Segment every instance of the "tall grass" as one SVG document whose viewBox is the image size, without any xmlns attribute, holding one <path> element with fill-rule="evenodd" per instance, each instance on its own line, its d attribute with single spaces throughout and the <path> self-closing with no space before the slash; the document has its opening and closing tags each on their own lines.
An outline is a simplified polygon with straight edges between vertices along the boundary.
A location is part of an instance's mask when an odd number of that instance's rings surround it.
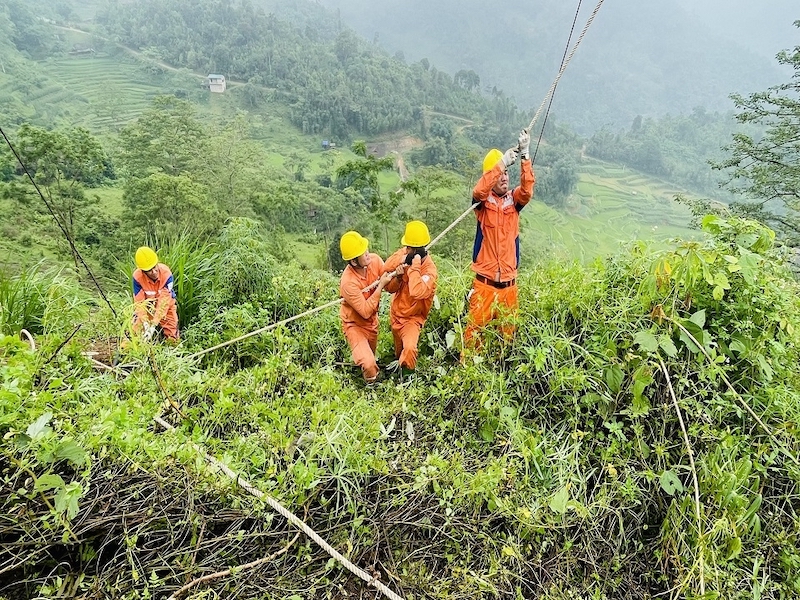
<svg viewBox="0 0 800 600">
<path fill-rule="evenodd" d="M 32 333 L 39 334 L 43 332 L 42 321 L 47 307 L 46 286 L 38 271 L 38 267 L 34 267 L 29 270 L 13 275 L 4 271 L 0 270 L 0 332 L 8 335 L 17 333 L 22 329 L 26 329 Z"/>
</svg>

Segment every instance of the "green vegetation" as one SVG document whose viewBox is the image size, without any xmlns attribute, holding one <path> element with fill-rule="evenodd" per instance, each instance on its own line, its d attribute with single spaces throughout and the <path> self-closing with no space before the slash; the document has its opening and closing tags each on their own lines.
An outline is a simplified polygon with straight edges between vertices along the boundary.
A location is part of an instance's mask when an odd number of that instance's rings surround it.
<svg viewBox="0 0 800 600">
<path fill-rule="evenodd" d="M 194 361 L 186 354 L 323 302 L 335 294 L 335 279 L 324 272 L 301 271 L 263 259 L 266 241 L 248 227 L 228 230 L 222 246 L 188 254 L 221 267 L 206 279 L 214 293 L 197 290 L 205 304 L 179 348 L 131 346 L 126 358 L 130 374 L 97 373 L 79 351 L 124 325 L 101 310 L 88 322 L 80 312 L 41 310 L 42 334 L 36 354 L 10 335 L 0 338 L 3 359 L 0 408 L 7 519 L 2 567 L 10 584 L 3 593 L 51 596 L 72 586 L 83 594 L 131 598 L 168 595 L 190 579 L 274 553 L 293 537 L 289 525 L 206 465 L 194 442 L 298 513 L 336 547 L 361 565 L 374 564 L 385 582 L 408 598 L 488 594 L 500 597 L 535 595 L 547 599 L 649 597 L 674 589 L 681 597 L 792 597 L 797 594 L 798 493 L 800 440 L 798 288 L 780 265 L 768 230 L 750 222 L 709 218 L 706 242 L 680 242 L 658 252 L 641 243 L 591 268 L 550 262 L 528 270 L 522 279 L 522 310 L 513 347 L 488 339 L 483 355 L 457 361 L 466 278 L 443 261 L 439 303 L 426 328 L 418 374 L 402 385 L 390 380 L 367 392 L 354 369 L 339 366 L 347 354 L 334 309 Z M 262 570 L 234 572 L 193 591 L 245 598 L 282 596 L 288 588 L 300 599 L 361 587 L 316 547 L 302 538 Z M 165 433 L 151 419 L 162 410 L 166 393 L 185 415 L 164 414 L 177 430 Z M 16 550 L 29 543 L 43 550 L 25 561 Z M 82 330 L 49 361 L 70 330 L 80 322 Z M 387 351 L 391 342 L 384 331 L 378 351 Z M 69 564 L 81 564 L 81 578 L 70 573 Z M 240 261 L 257 268 L 228 270 Z"/>
<path fill-rule="evenodd" d="M 198 352 L 337 299 L 338 234 L 354 227 L 384 256 L 396 248 L 405 219 L 424 218 L 436 235 L 465 210 L 486 147 L 507 145 L 520 116 L 502 93 L 484 105 L 469 71 L 452 78 L 423 64 L 406 68 L 343 30 L 307 27 L 303 32 L 245 5 L 173 2 L 144 24 L 136 4 L 113 4 L 108 26 L 140 24 L 142 62 L 107 48 L 92 58 L 68 59 L 17 1 L 0 10 L 0 33 L 15 28 L 13 48 L 0 35 L 0 58 L 31 76 L 5 92 L 12 98 L 9 136 L 52 209 L 52 216 L 9 151 L 0 152 L 0 246 L 6 255 L 0 269 L 0 597 L 165 598 L 196 578 L 232 569 L 195 587 L 184 598 L 311 598 L 365 595 L 368 589 L 303 536 L 293 542 L 294 528 L 206 461 L 206 452 L 294 511 L 342 553 L 408 599 L 474 597 L 611 600 L 618 598 L 792 598 L 798 595 L 800 516 L 800 291 L 770 228 L 738 217 L 704 216 L 701 233 L 688 231 L 689 214 L 669 200 L 693 181 L 685 169 L 703 150 L 680 163 L 678 137 L 663 155 L 675 169 L 650 173 L 584 155 L 584 140 L 550 120 L 537 161 L 537 197 L 523 213 L 520 313 L 512 342 L 487 330 L 481 353 L 461 352 L 474 220 L 467 218 L 433 249 L 441 273 L 437 300 L 422 335 L 418 371 L 409 378 L 392 375 L 373 388 L 364 388 L 332 308 L 198 357 Z M 177 347 L 146 343 L 130 334 L 132 253 L 144 242 L 155 248 L 174 273 L 183 340 Z M 235 85 L 228 94 L 199 98 L 194 75 L 156 64 L 166 59 L 180 65 L 236 56 L 248 70 L 251 50 L 299 61 L 290 78 Z M 355 83 L 328 98 L 348 102 L 368 80 L 389 104 L 365 102 L 362 122 L 347 112 L 337 150 L 320 149 L 326 118 L 344 115 L 344 104 L 316 107 L 308 124 L 298 122 L 306 98 L 321 99 L 316 80 L 299 81 L 321 65 L 331 66 L 320 78 L 352 76 Z M 637 143 L 693 126 L 693 117 L 649 122 L 607 143 L 640 159 Z M 216 10 L 230 18 L 214 49 L 183 28 L 192 14 L 206 31 Z M 433 99 L 424 101 L 383 78 L 420 72 Z M 393 357 L 385 301 L 377 356 L 383 366 Z M 382 157 L 371 152 L 376 142 L 344 140 L 352 132 L 385 131 Z M 97 276 L 114 310 L 101 301 L 75 250 Z M 104 105 L 102 71 L 116 68 L 131 80 L 110 80 Z M 68 93 L 51 113 L 35 107 L 59 93 L 55 81 Z M 396 174 L 391 149 L 416 147 Z M 23 327 L 35 336 L 36 350 L 18 337 Z M 254 33 L 286 33 L 279 43 Z M 295 43 L 311 43 L 304 63 Z M 274 554 L 256 570 L 241 566 Z M 372 109 L 388 117 L 377 125 Z"/>
</svg>

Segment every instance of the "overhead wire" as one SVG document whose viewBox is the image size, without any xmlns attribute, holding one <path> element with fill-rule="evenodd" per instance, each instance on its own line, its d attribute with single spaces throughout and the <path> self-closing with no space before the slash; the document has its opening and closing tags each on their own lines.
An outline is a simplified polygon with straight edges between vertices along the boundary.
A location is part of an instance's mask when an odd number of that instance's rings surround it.
<svg viewBox="0 0 800 600">
<path fill-rule="evenodd" d="M 0 133 L 13 154 L 34 187 L 69 244 L 74 256 L 78 259 L 85 269 L 101 296 L 108 306 L 115 318 L 119 318 L 116 312 L 92 271 L 76 247 L 72 238 L 69 234 L 64 225 L 49 201 L 45 197 L 26 165 L 1 126 Z"/>
<path fill-rule="evenodd" d="M 532 164 L 534 164 L 538 154 L 538 150 L 542 141 L 550 110 L 554 100 L 557 82 L 553 89 L 542 124 L 535 149 L 531 159 Z M 568 38 L 561 61 L 561 66 L 563 66 L 566 58 L 569 47 L 582 4 L 582 0 L 579 0 Z"/>
</svg>

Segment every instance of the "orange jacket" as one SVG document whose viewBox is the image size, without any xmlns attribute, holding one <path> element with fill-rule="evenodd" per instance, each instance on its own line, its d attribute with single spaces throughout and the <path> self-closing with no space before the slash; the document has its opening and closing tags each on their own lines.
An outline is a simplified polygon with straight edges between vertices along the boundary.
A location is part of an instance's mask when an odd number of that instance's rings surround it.
<svg viewBox="0 0 800 600">
<path fill-rule="evenodd" d="M 535 179 L 530 160 L 521 160 L 521 182 L 519 186 L 509 191 L 502 197 L 497 196 L 492 190 L 502 174 L 504 169 L 502 161 L 480 178 L 473 189 L 473 202 L 481 203 L 475 210 L 477 221 L 476 235 L 474 244 L 472 270 L 494 281 L 509 281 L 516 278 L 519 264 L 519 212 L 532 199 Z"/>
<path fill-rule="evenodd" d="M 404 274 L 400 277 L 395 277 L 386 287 L 387 291 L 394 293 L 391 305 L 390 314 L 393 322 L 399 319 L 416 320 L 420 325 L 424 324 L 433 304 L 433 298 L 435 294 L 438 272 L 431 256 L 427 255 L 419 266 L 406 266 Z M 401 248 L 388 258 L 384 266 L 383 272 L 388 273 L 393 271 L 401 264 L 405 262 L 408 248 Z"/>
<path fill-rule="evenodd" d="M 136 269 L 133 274 L 132 281 L 136 315 L 140 320 L 155 323 L 160 323 L 170 310 L 176 308 L 176 296 L 173 286 L 173 275 L 170 268 L 160 262 L 157 266 L 158 277 L 156 281 L 152 281 L 141 269 Z"/>
<path fill-rule="evenodd" d="M 378 330 L 378 311 L 380 302 L 381 292 L 373 289 L 365 293 L 361 290 L 380 279 L 385 262 L 376 254 L 370 253 L 371 261 L 366 270 L 366 274 L 363 278 L 352 266 L 348 265 L 343 271 L 340 282 L 340 295 L 344 300 L 340 309 L 340 318 L 343 325 L 351 324 L 370 330 Z"/>
</svg>

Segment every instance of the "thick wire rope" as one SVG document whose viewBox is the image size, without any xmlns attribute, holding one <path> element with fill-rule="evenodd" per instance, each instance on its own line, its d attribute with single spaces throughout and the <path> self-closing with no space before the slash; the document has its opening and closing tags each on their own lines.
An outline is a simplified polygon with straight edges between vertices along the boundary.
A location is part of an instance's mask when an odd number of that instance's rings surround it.
<svg viewBox="0 0 800 600">
<path fill-rule="evenodd" d="M 64 235 L 75 257 L 77 257 L 86 270 L 101 296 L 108 306 L 115 318 L 119 318 L 116 312 L 92 271 L 76 247 L 74 242 L 53 208 L 44 195 L 17 151 L 1 127 L 0 128 L 0 133 L 34 187 L 61 231 Z"/>
<path fill-rule="evenodd" d="M 562 64 L 560 70 L 547 93 L 545 97 L 531 121 L 528 127 L 528 131 L 532 131 L 535 124 L 544 106 L 552 96 L 567 66 L 572 59 L 577 49 L 581 43 L 588 29 L 602 5 L 604 0 L 599 0 L 596 6 L 587 21 L 583 29 L 569 55 Z"/>
<path fill-rule="evenodd" d="M 579 0 L 578 7 L 567 44 L 565 50 L 566 59 L 562 59 L 561 67 L 554 81 L 528 127 L 528 131 L 532 130 L 548 100 L 552 101 L 553 95 L 560 79 L 583 39 L 588 29 L 599 10 L 604 0 L 599 0 L 568 56 L 566 54 L 578 14 L 582 0 Z M 294 321 L 342 303 L 344 299 L 340 298 L 320 306 L 269 325 L 195 353 L 188 358 L 196 358 L 211 352 Z M 427 249 L 431 248 L 473 211 L 480 203 L 473 203 L 446 228 L 427 245 Z M 365 293 L 376 287 L 377 281 L 361 291 Z"/>
<path fill-rule="evenodd" d="M 543 137 L 549 114 L 551 108 L 554 100 L 557 82 L 553 89 L 544 117 L 534 152 L 531 159 L 531 163 L 534 164 L 536 159 L 541 142 Z M 582 4 L 582 0 L 579 0 L 568 38 L 561 61 L 561 66 L 563 67 L 572 37 Z"/>
<path fill-rule="evenodd" d="M 328 554 L 353 574 L 378 590 L 392 600 L 404 600 L 400 596 L 379 580 L 354 564 L 331 546 L 300 518 L 295 515 L 274 498 L 263 492 L 219 460 L 208 454 L 196 443 L 189 441 L 189 445 L 202 455 L 208 463 L 231 479 L 239 486 L 253 496 L 263 501 L 303 532 L 315 542 Z M 166 430 L 171 431 L 177 430 L 158 415 L 153 420 Z"/>
</svg>

